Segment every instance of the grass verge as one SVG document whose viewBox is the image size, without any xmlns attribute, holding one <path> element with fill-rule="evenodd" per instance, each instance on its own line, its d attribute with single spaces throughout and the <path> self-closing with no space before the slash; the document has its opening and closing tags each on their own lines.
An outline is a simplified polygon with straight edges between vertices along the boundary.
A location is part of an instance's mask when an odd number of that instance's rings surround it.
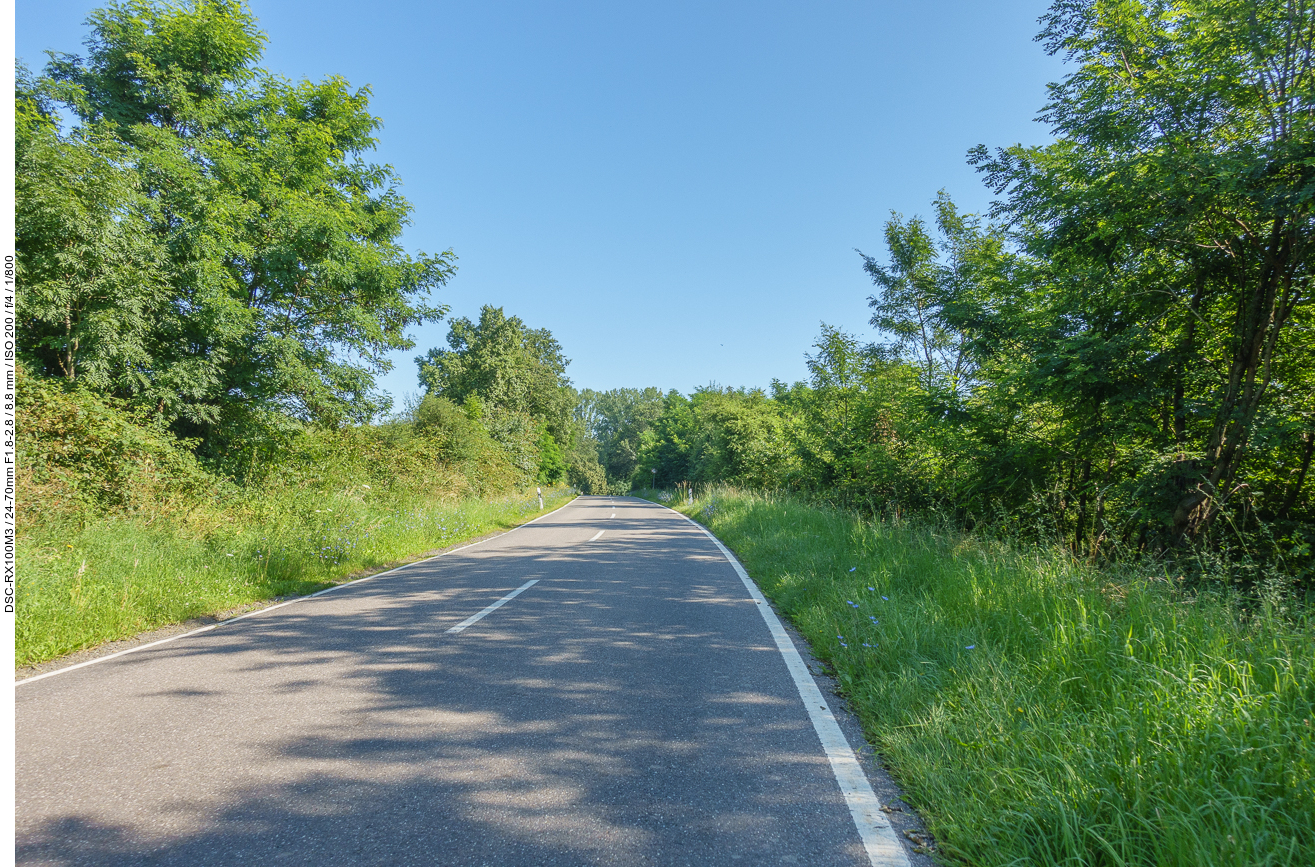
<svg viewBox="0 0 1315 867">
<path fill-rule="evenodd" d="M 332 493 L 292 489 L 227 512 L 229 522 L 197 531 L 180 521 L 136 515 L 103 517 L 73 525 L 41 525 L 26 535 L 18 553 L 16 666 L 31 665 L 161 626 L 269 599 L 306 594 L 494 530 L 511 528 L 541 513 L 533 493 L 490 501 L 471 499 L 456 503 L 415 495 L 401 497 L 360 483 Z M 544 491 L 544 512 L 558 507 L 575 496 L 567 489 Z"/>
<path fill-rule="evenodd" d="M 756 581 L 809 640 L 815 653 L 833 665 L 870 738 L 936 835 L 943 861 L 979 865 L 1307 865 L 1315 863 L 1315 625 L 1309 613 L 1243 606 L 1224 593 L 1188 592 L 1172 579 L 1091 569 L 1056 551 L 1020 548 L 925 526 L 862 520 L 851 513 L 810 506 L 788 498 L 721 491 L 684 505 L 668 495 L 665 501 L 699 520 L 734 549 Z"/>
</svg>

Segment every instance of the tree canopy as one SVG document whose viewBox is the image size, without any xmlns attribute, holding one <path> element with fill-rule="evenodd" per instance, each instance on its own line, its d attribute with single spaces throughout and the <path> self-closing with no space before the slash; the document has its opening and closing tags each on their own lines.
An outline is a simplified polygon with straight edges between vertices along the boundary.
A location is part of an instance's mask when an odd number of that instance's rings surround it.
<svg viewBox="0 0 1315 867">
<path fill-rule="evenodd" d="M 54 54 L 42 75 L 19 75 L 16 169 L 23 361 L 37 373 L 78 381 L 138 404 L 185 435 L 198 436 L 214 447 L 239 439 L 251 424 L 276 416 L 331 424 L 366 421 L 388 405 L 374 389 L 373 376 L 389 367 L 385 353 L 414 346 L 405 332 L 410 325 L 439 317 L 446 310 L 428 299 L 455 271 L 452 253 L 409 255 L 398 241 L 411 212 L 391 168 L 366 161 L 381 121 L 369 113 L 369 93 L 333 76 L 319 82 L 290 81 L 258 67 L 265 39 L 245 5 L 227 0 L 177 2 L 115 2 L 91 14 L 86 56 Z"/>
<path fill-rule="evenodd" d="M 1315 250 L 1315 12 L 1304 3 L 1249 0 L 1114 3 L 1063 1 L 1050 8 L 1041 36 L 1051 53 L 1064 54 L 1077 70 L 1053 87 L 1042 117 L 1053 124 L 1059 141 L 1041 148 L 978 149 L 972 157 L 1002 198 L 995 213 L 1007 221 L 1036 265 L 1030 322 L 1015 330 L 1036 367 L 1035 390 L 1053 395 L 1087 431 L 1082 449 L 1088 459 L 1099 453 L 1114 468 L 1125 461 L 1131 441 L 1159 455 L 1141 457 L 1161 469 L 1146 485 L 1162 490 L 1176 541 L 1206 532 L 1237 497 L 1276 516 L 1287 491 L 1259 481 L 1253 447 L 1261 436 L 1271 456 L 1289 462 L 1303 446 L 1292 435 L 1312 423 L 1310 282 Z"/>
<path fill-rule="evenodd" d="M 559 434 L 564 430 L 575 401 L 575 394 L 565 373 L 568 364 L 560 345 L 548 329 L 529 329 L 519 317 L 506 315 L 502 309 L 486 305 L 481 309 L 478 323 L 464 317 L 453 321 L 448 336 L 448 349 L 434 348 L 417 360 L 421 384 L 429 391 L 461 404 L 474 396 L 487 408 L 497 411 L 525 414 L 545 422 Z"/>
<path fill-rule="evenodd" d="M 566 480 L 582 490 L 601 491 L 608 484 L 596 452 L 596 444 L 575 412 L 579 397 L 565 373 L 569 361 L 549 329 L 530 329 L 519 317 L 507 315 L 501 308 L 484 305 L 477 322 L 464 317 L 452 321 L 445 349 L 436 347 L 416 359 L 420 382 L 429 394 L 463 405 L 528 468 L 533 466 L 540 482 L 553 484 Z"/>
<path fill-rule="evenodd" d="M 772 458 L 765 486 L 795 488 L 879 509 L 949 509 L 970 522 L 1003 518 L 1038 535 L 1061 537 L 1087 555 L 1241 548 L 1296 575 L 1312 575 L 1315 518 L 1308 480 L 1315 448 L 1315 308 L 1310 301 L 1315 231 L 1315 8 L 1294 0 L 1057 0 L 1043 19 L 1042 42 L 1069 61 L 1072 72 L 1053 86 L 1041 117 L 1053 126 L 1055 142 L 1041 147 L 975 148 L 969 156 L 998 197 L 989 217 L 961 213 L 944 192 L 933 202 L 934 221 L 893 214 L 886 225 L 884 255 L 862 257 L 876 290 L 870 301 L 877 340 L 870 344 L 826 325 L 809 359 L 810 382 L 776 386 L 765 408 L 791 449 Z M 645 464 L 685 479 L 749 479 L 731 464 L 698 460 L 699 442 L 732 441 L 733 425 L 696 395 L 672 399 L 646 433 Z"/>
</svg>

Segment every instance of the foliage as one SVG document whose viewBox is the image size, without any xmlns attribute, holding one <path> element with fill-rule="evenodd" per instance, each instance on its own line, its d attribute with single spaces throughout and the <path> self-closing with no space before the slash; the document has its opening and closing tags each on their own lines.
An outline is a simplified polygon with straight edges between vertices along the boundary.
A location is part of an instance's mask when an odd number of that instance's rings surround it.
<svg viewBox="0 0 1315 867">
<path fill-rule="evenodd" d="M 788 474 L 793 456 L 785 430 L 786 422 L 775 403 L 760 390 L 710 387 L 699 389 L 688 399 L 673 390 L 663 400 L 662 412 L 640 435 L 640 446 L 632 481 L 636 485 L 672 486 L 680 482 L 703 483 L 722 480 L 767 487 L 775 485 L 783 472 Z"/>
<path fill-rule="evenodd" d="M 792 422 L 788 427 L 798 459 L 794 471 L 776 486 L 825 493 L 828 498 L 842 502 L 868 505 L 871 509 L 928 509 L 942 504 L 954 496 L 946 487 L 946 451 L 938 446 L 937 421 L 928 410 L 928 394 L 924 388 L 926 369 L 888 357 L 884 351 L 860 345 L 856 337 L 824 324 L 815 350 L 807 359 L 811 375 L 808 385 L 774 383 L 774 397 Z"/>
<path fill-rule="evenodd" d="M 1043 117 L 1055 127 L 1053 145 L 974 151 L 970 157 L 999 196 L 989 219 L 960 212 L 944 192 L 935 199 L 933 223 L 894 214 L 885 226 L 886 254 L 862 257 L 877 292 L 869 299 L 878 340 L 872 346 L 825 324 L 809 360 L 809 383 L 775 383 L 765 410 L 773 436 L 789 441 L 760 478 L 718 457 L 736 436 L 726 416 L 700 408 L 700 395 L 666 399 L 662 416 L 643 430 L 644 467 L 660 470 L 657 483 L 727 481 L 794 490 L 879 513 L 940 512 L 969 525 L 988 523 L 1041 540 L 1059 539 L 1090 558 L 1145 557 L 1177 561 L 1194 574 L 1205 551 L 1235 564 L 1223 577 L 1254 588 L 1269 563 L 1301 591 L 1315 590 L 1315 499 L 1309 479 L 1315 448 L 1315 314 L 1311 293 L 1315 226 L 1315 7 L 1295 2 L 1058 0 L 1043 19 L 1042 41 L 1072 63 L 1072 73 L 1052 87 Z"/>
<path fill-rule="evenodd" d="M 471 417 L 478 420 L 511 457 L 512 463 L 522 470 L 526 483 L 533 478 L 550 485 L 569 478 L 571 484 L 586 492 L 602 491 L 607 483 L 589 432 L 574 412 L 579 398 L 564 371 L 569 363 L 549 329 L 529 329 L 519 317 L 508 317 L 501 308 L 483 306 L 478 323 L 464 317 L 453 321 L 448 337 L 448 349 L 434 348 L 417 360 L 420 382 L 429 394 L 463 405 Z"/>
<path fill-rule="evenodd" d="M 288 81 L 256 67 L 265 40 L 245 6 L 225 0 L 168 3 L 133 0 L 92 12 L 86 58 L 56 53 L 41 77 L 19 76 L 17 138 L 19 328 L 24 358 L 35 374 L 83 381 L 98 391 L 150 410 L 182 436 L 199 437 L 208 456 L 221 458 L 272 412 L 315 423 L 365 422 L 385 406 L 373 389 L 373 374 L 387 368 L 386 352 L 414 345 L 404 336 L 407 326 L 442 314 L 423 299 L 453 273 L 452 254 L 408 256 L 397 242 L 410 210 L 389 167 L 364 163 L 380 121 L 368 113 L 368 90 L 352 91 L 340 77 L 317 83 Z M 63 130 L 60 111 L 76 115 L 77 126 Z"/>
<path fill-rule="evenodd" d="M 150 364 L 149 342 L 154 320 L 168 312 L 169 292 L 161 276 L 164 258 L 150 235 L 151 200 L 140 192 L 139 174 L 126 161 L 128 150 L 105 126 L 82 127 L 64 138 L 36 96 L 34 83 L 20 70 L 20 88 L 29 94 L 17 104 L 15 185 L 17 202 L 16 229 L 20 252 L 19 266 L 23 281 L 17 298 L 19 318 L 25 323 L 23 347 L 25 358 L 42 357 L 47 372 L 107 393 L 132 392 L 135 382 L 134 372 Z"/>
<path fill-rule="evenodd" d="M 179 498 L 192 498 L 225 488 L 222 482 L 203 469 L 188 448 L 156 423 L 141 423 L 127 409 L 80 389 L 63 387 L 58 381 L 30 376 L 20 365 L 17 380 L 18 481 L 26 499 L 40 504 L 40 513 L 25 508 L 19 511 L 21 526 L 30 526 L 36 521 L 60 523 L 59 519 L 112 512 L 158 511 Z"/>
<path fill-rule="evenodd" d="M 1254 515 L 1286 522 L 1292 515 L 1287 498 L 1305 479 L 1268 485 L 1256 465 L 1295 464 L 1308 444 L 1298 433 L 1311 428 L 1313 396 L 1310 287 L 1315 219 L 1315 11 L 1304 3 L 1245 0 L 1154 3 L 1058 2 L 1044 18 L 1042 37 L 1051 53 L 1063 53 L 1078 69 L 1052 88 L 1044 114 L 1059 138 L 1054 145 L 973 154 L 992 187 L 1004 195 L 995 212 L 1009 220 L 1037 272 L 1024 292 L 1023 321 L 1004 322 L 1025 360 L 1015 376 L 1079 430 L 1077 470 L 1146 507 L 1112 531 L 1173 545 L 1205 535 L 1222 519 L 1243 525 Z"/>
<path fill-rule="evenodd" d="M 626 485 L 639 468 L 639 453 L 645 432 L 651 428 L 663 411 L 665 397 L 659 388 L 649 387 L 644 389 L 624 388 L 601 392 L 586 389 L 581 392 L 576 409 L 576 416 L 597 443 L 599 460 L 608 477 Z"/>
<path fill-rule="evenodd" d="M 1060 550 L 1018 549 L 933 525 L 860 519 L 851 512 L 806 505 L 794 498 L 716 490 L 681 509 L 707 523 L 738 555 L 764 592 L 794 621 L 819 657 L 829 662 L 870 738 L 928 824 L 946 862 L 981 865 L 1048 864 L 1151 865 L 1252 864 L 1300 865 L 1315 857 L 1315 623 L 1285 615 L 1275 602 L 1257 609 L 1226 593 L 1195 593 L 1161 573 L 1094 571 Z"/>
<path fill-rule="evenodd" d="M 894 213 L 884 229 L 890 263 L 884 266 L 875 258 L 863 254 L 864 268 L 880 291 L 868 300 L 874 312 L 870 324 L 893 339 L 891 355 L 915 358 L 922 377 L 922 387 L 930 393 L 945 389 L 954 395 L 967 386 L 971 363 L 967 333 L 947 317 L 947 308 L 983 282 L 986 273 L 998 262 L 1001 240 L 997 232 L 983 233 L 976 217 L 961 214 L 943 190 L 935 201 L 939 242 L 931 236 L 920 218 L 905 219 Z"/>
<path fill-rule="evenodd" d="M 281 595 L 313 591 L 361 569 L 368 570 L 514 522 L 537 507 L 537 500 L 515 492 L 525 476 L 482 426 L 442 398 L 426 397 L 409 418 L 379 425 L 302 429 L 287 437 L 275 459 L 251 467 L 241 485 L 206 470 L 154 415 L 59 379 L 33 377 L 20 369 L 18 479 L 29 507 L 18 511 L 18 659 L 24 665 L 161 625 Z M 550 489 L 545 502 L 560 505 L 568 492 Z"/>
<path fill-rule="evenodd" d="M 550 432 L 545 426 L 536 445 L 540 457 L 538 481 L 547 484 L 557 484 L 563 481 L 566 474 L 567 467 L 561 450 Z"/>
<path fill-rule="evenodd" d="M 565 429 L 575 397 L 565 373 L 568 364 L 557 341 L 547 329 L 531 329 L 517 316 L 508 317 L 502 309 L 486 305 L 481 310 L 478 323 L 464 318 L 453 320 L 447 340 L 450 349 L 434 348 L 417 360 L 421 384 L 430 392 L 460 403 L 472 396 L 479 397 L 483 412 L 519 413 L 541 421 L 560 433 Z"/>
<path fill-rule="evenodd" d="M 574 436 L 563 451 L 563 458 L 565 465 L 566 483 L 576 490 L 589 494 L 605 494 L 613 491 L 599 461 L 597 443 L 581 428 L 577 428 Z"/>
</svg>

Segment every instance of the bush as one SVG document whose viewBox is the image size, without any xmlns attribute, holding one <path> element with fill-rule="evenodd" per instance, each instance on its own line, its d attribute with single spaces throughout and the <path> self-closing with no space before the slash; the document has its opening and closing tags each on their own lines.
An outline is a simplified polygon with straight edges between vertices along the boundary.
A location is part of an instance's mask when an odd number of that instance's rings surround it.
<svg viewBox="0 0 1315 867">
<path fill-rule="evenodd" d="M 293 424 L 215 463 L 230 476 L 204 466 L 181 440 L 117 402 L 50 380 L 19 374 L 19 473 L 23 505 L 19 530 L 17 646 L 19 665 L 37 662 L 157 626 L 282 595 L 311 592 L 359 570 L 369 570 L 500 527 L 511 526 L 539 507 L 536 498 L 516 493 L 527 473 L 469 412 L 440 398 L 425 398 L 408 421 L 333 429 L 309 428 Z M 574 495 L 568 490 L 548 490 L 544 498 L 551 508 Z"/>
<path fill-rule="evenodd" d="M 189 443 L 178 440 L 165 429 L 140 418 L 118 402 L 72 387 L 65 387 L 60 381 L 27 375 L 20 366 L 17 378 L 18 481 L 26 501 L 40 504 L 40 510 L 20 509 L 22 524 L 57 518 L 164 508 L 181 498 L 195 499 L 225 487 L 220 479 L 206 471 L 187 448 Z"/>
</svg>

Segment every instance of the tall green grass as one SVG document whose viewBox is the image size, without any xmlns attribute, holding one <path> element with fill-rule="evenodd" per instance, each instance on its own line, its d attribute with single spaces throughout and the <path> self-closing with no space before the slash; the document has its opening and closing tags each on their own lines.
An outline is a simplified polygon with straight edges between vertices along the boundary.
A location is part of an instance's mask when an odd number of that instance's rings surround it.
<svg viewBox="0 0 1315 867">
<path fill-rule="evenodd" d="M 915 524 L 876 522 L 782 498 L 723 491 L 679 507 L 704 523 L 734 550 L 763 589 L 797 625 L 820 657 L 832 662 L 872 741 L 932 828 L 947 862 L 979 865 L 1315 865 L 1315 622 L 1307 613 L 1278 612 L 1266 604 L 1244 605 L 1224 593 L 1187 590 L 1173 577 L 1096 570 L 1055 551 L 1018 547 Z"/>
<path fill-rule="evenodd" d="M 179 440 L 152 415 L 142 416 L 127 404 L 55 381 L 26 375 L 20 368 L 18 379 L 18 480 L 19 484 L 16 663 L 22 667 L 160 626 L 288 595 L 303 594 L 520 521 L 539 509 L 534 496 L 511 494 L 533 478 L 534 466 L 520 466 L 482 429 L 452 405 L 429 399 L 407 417 L 376 425 L 313 429 L 283 418 L 281 426 L 255 427 L 249 446 L 204 464 L 190 451 L 197 443 Z M 574 494 L 562 488 L 545 494 L 547 509 L 563 503 Z"/>
<path fill-rule="evenodd" d="M 356 484 L 333 491 L 301 488 L 255 490 L 245 506 L 213 510 L 203 527 L 188 526 L 176 516 L 153 517 L 143 513 L 103 516 L 74 523 L 44 523 L 29 529 L 18 553 L 16 665 L 30 665 L 160 626 L 283 596 L 304 594 L 497 529 L 514 526 L 540 511 L 533 493 L 489 501 L 478 499 L 459 501 Z M 545 490 L 545 509 L 555 508 L 575 495 L 567 489 Z"/>
</svg>

